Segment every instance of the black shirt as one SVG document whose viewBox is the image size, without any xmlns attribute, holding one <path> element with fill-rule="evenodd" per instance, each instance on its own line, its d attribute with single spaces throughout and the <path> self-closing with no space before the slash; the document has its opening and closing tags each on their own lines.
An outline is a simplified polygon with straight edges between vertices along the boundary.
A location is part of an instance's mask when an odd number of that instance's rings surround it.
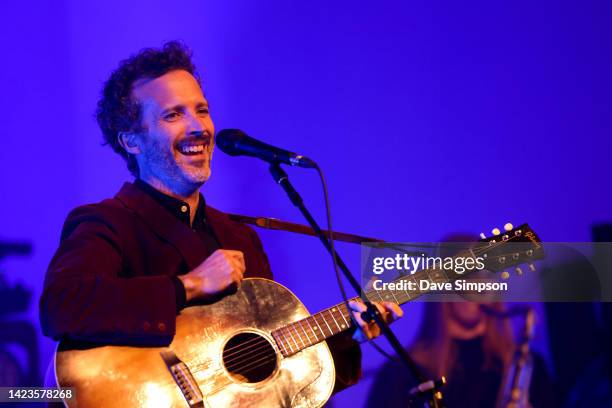
<svg viewBox="0 0 612 408">
<path fill-rule="evenodd" d="M 191 228 L 203 242 L 208 250 L 206 257 L 210 256 L 215 251 L 221 248 L 220 244 L 214 232 L 206 220 L 205 203 L 204 197 L 200 193 L 198 205 L 192 225 L 190 221 L 190 206 L 185 202 L 165 194 L 157 190 L 142 180 L 138 179 L 133 184 L 138 188 L 147 194 L 182 222 Z M 186 294 L 185 289 L 181 281 L 178 277 L 174 277 L 173 280 L 175 287 L 177 308 L 177 312 L 186 307 Z"/>
</svg>

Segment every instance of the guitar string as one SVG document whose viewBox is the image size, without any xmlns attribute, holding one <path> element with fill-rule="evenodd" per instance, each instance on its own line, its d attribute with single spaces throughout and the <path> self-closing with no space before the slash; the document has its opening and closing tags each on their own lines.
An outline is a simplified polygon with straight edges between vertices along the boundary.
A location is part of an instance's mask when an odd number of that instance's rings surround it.
<svg viewBox="0 0 612 408">
<path fill-rule="evenodd" d="M 238 345 L 226 349 L 224 355 L 227 357 L 223 360 L 228 364 L 231 364 L 236 360 L 254 353 L 254 352 L 258 352 L 267 347 L 271 347 L 274 348 L 266 338 L 261 335 Z M 302 347 L 297 344 L 299 349 L 293 353 L 293 347 L 288 347 L 284 344 L 282 344 L 284 349 L 290 351 L 287 353 L 283 353 L 282 347 L 278 347 L 282 354 L 292 355 L 299 351 L 322 341 L 336 333 L 331 332 L 329 336 L 324 333 L 322 334 L 326 337 L 321 338 L 313 331 L 312 337 L 304 328 L 304 331 L 308 340 L 306 345 L 304 342 L 304 336 L 299 333 L 297 327 L 295 330 L 295 334 L 300 336 Z M 278 340 L 282 343 L 288 341 L 285 335 L 282 335 L 281 330 L 286 329 L 291 326 L 295 326 L 299 323 L 313 316 L 312 316 L 290 324 L 274 331 L 283 336 L 285 339 L 276 339 L 273 334 L 274 341 L 278 344 Z M 195 366 L 207 365 L 203 363 Z M 247 353 L 244 352 L 249 349 L 252 349 Z"/>
<path fill-rule="evenodd" d="M 238 370 L 234 369 L 233 373 L 240 374 L 245 373 L 264 366 L 277 359 L 276 353 L 275 355 L 269 354 L 271 355 L 266 355 L 259 359 L 253 362 L 242 367 Z M 223 370 L 222 368 L 212 371 L 215 372 L 222 372 Z M 195 373 L 201 372 L 205 370 L 191 370 Z"/>
<path fill-rule="evenodd" d="M 337 334 L 330 330 L 329 336 L 322 332 L 324 337 L 320 338 L 312 328 L 312 324 L 308 323 L 313 333 L 311 336 L 307 331 L 300 323 L 310 318 L 315 318 L 315 315 L 313 315 L 275 330 L 272 332 L 274 340 L 282 354 L 292 355 L 306 348 L 323 341 L 334 334 Z M 260 352 L 263 348 L 270 347 L 274 348 L 266 338 L 262 336 L 258 336 L 245 342 L 229 348 L 225 350 L 226 364 L 231 364 L 236 360 L 254 353 Z M 308 339 L 307 345 L 304 340 L 304 336 L 300 334 L 298 329 L 295 327 L 295 333 L 301 341 L 301 346 L 293 339 L 298 349 L 294 352 L 286 335 L 282 333 L 282 330 L 291 330 L 291 326 L 297 326 L 299 323 Z M 335 306 L 318 313 L 321 314 L 326 311 L 333 313 L 331 310 L 340 307 Z M 345 321 L 347 318 L 344 308 L 341 312 Z M 208 365 L 208 363 L 202 363 L 192 366 L 197 367 Z M 274 336 L 275 332 L 284 338 L 276 338 L 279 336 Z M 338 330 L 343 331 L 342 327 L 338 326 Z M 249 349 L 252 349 L 247 353 L 244 352 Z"/>
<path fill-rule="evenodd" d="M 224 355 L 229 358 L 230 357 L 238 354 L 242 355 L 247 349 L 254 347 L 259 348 L 264 347 L 270 343 L 265 337 L 258 335 L 258 336 L 245 342 L 239 344 L 235 346 L 225 349 Z M 284 330 L 291 330 L 291 326 L 295 326 L 300 322 L 306 320 L 312 316 L 297 321 L 275 330 L 271 333 L 276 343 L 281 342 L 281 343 L 288 342 L 286 335 L 281 332 Z M 304 336 L 299 334 L 299 333 L 296 327 L 295 332 L 296 335 L 300 336 L 300 340 L 304 343 L 303 338 Z M 283 349 L 292 351 L 294 347 L 285 347 Z M 309 343 L 312 343 L 312 339 L 308 336 Z M 320 341 L 324 340 L 317 337 L 314 338 Z M 285 339 L 276 338 L 281 336 Z M 296 341 L 295 344 L 299 346 Z M 274 335 L 276 332 L 277 336 Z"/>
<path fill-rule="evenodd" d="M 297 326 L 301 322 L 315 316 L 313 315 L 276 330 L 272 333 L 276 332 L 283 337 L 278 339 L 273 336 L 277 345 L 282 347 L 278 347 L 279 350 L 286 358 L 308 347 L 321 342 L 335 334 L 331 330 L 329 335 L 322 333 L 325 337 L 321 338 L 313 331 L 313 335 L 308 334 L 306 330 L 302 327 L 308 341 L 306 345 L 303 336 L 299 334 L 299 330 L 295 327 L 295 334 L 300 336 L 301 346 L 294 340 L 298 350 L 293 351 L 293 346 L 287 347 L 286 343 L 290 343 L 285 335 L 280 331 L 290 326 Z M 272 347 L 274 351 L 274 355 L 276 355 L 276 350 L 267 339 L 262 336 L 256 337 L 248 341 L 232 347 L 226 350 L 232 350 L 232 353 L 223 353 L 226 355 L 225 364 L 230 365 L 234 363 L 238 359 L 250 357 L 252 353 L 259 353 L 264 349 L 268 347 Z M 208 362 L 193 365 L 192 367 L 197 368 L 207 366 L 211 363 Z M 335 308 L 335 306 L 321 312 L 330 311 Z M 343 330 L 339 325 L 338 327 L 339 332 Z M 252 349 L 247 353 L 244 352 L 249 349 Z M 227 356 L 236 357 L 228 359 Z M 343 312 L 346 316 L 346 311 Z M 347 317 L 342 318 L 346 320 Z M 285 351 L 283 354 L 283 348 Z M 243 346 L 248 345 L 248 347 Z"/>
<path fill-rule="evenodd" d="M 325 340 L 335 334 L 330 328 L 330 334 L 321 333 L 325 337 L 320 337 L 314 330 L 310 322 L 307 323 L 313 333 L 309 334 L 307 330 L 302 326 L 301 322 L 304 322 L 315 315 L 299 320 L 281 328 L 274 331 L 273 333 L 276 332 L 284 338 L 277 338 L 273 335 L 274 340 L 277 342 L 278 347 L 282 353 L 284 348 L 285 351 L 289 350 L 290 351 L 282 354 L 291 355 L 296 353 L 303 349 Z M 288 340 L 285 335 L 281 334 L 283 329 L 290 329 L 291 326 L 296 326 L 299 324 L 302 328 L 307 339 L 306 343 L 303 335 L 299 333 L 299 329 L 295 328 L 295 333 L 300 339 L 302 344 L 301 346 L 295 342 L 298 347 L 294 353 L 293 347 L 287 347 Z M 245 344 L 252 342 L 258 339 L 264 340 L 264 342 L 257 345 L 259 350 L 260 348 L 265 347 L 269 344 L 268 340 L 262 337 L 258 337 L 258 338 L 250 340 L 240 345 L 235 346 L 226 350 L 226 356 L 234 356 L 238 354 L 242 354 L 245 350 L 249 348 L 242 348 Z M 339 325 L 338 330 L 340 331 L 344 330 Z M 340 312 L 345 315 L 346 314 L 345 310 Z M 228 350 L 232 350 L 232 353 L 227 353 Z M 342 319 L 346 320 L 347 319 L 344 315 Z M 243 349 L 240 350 L 235 350 L 240 347 Z M 331 314 L 331 309 L 334 309 L 333 308 L 329 308 Z M 282 344 L 278 344 L 279 340 Z"/>
<path fill-rule="evenodd" d="M 289 331 L 290 336 L 294 334 L 304 343 L 304 335 L 300 333 L 296 326 L 299 324 L 305 333 L 309 343 L 312 345 L 313 337 L 318 342 L 322 341 L 336 333 L 330 328 L 330 333 L 328 336 L 321 328 L 323 338 L 320 338 L 314 331 L 310 322 L 305 322 L 312 317 L 319 326 L 315 316 L 321 315 L 324 320 L 326 318 L 321 314 L 325 312 L 333 313 L 332 308 L 340 309 L 341 306 L 333 306 L 318 313 L 289 324 L 273 331 L 271 333 L 275 341 L 277 340 L 274 335 L 275 332 L 284 338 L 278 340 L 289 343 L 286 334 L 282 333 L 283 330 Z M 267 339 L 258 336 L 245 342 L 229 348 L 225 350 L 227 355 L 231 355 L 233 351 L 244 346 L 244 345 L 264 339 L 268 343 Z M 313 331 L 313 335 L 308 334 L 308 331 L 302 326 L 302 322 L 307 323 L 311 331 Z M 345 322 L 347 318 L 345 308 L 340 313 Z M 304 347 L 304 345 L 300 346 L 297 341 L 293 341 L 299 349 Z M 289 347 L 284 347 L 285 350 L 289 349 L 293 353 L 293 346 L 289 345 Z M 338 326 L 338 331 L 344 331 L 342 327 Z M 242 352 L 244 350 L 238 350 L 238 352 Z"/>
<path fill-rule="evenodd" d="M 476 246 L 476 249 L 472 249 L 472 253 L 477 254 L 481 254 L 489 251 L 493 249 L 509 242 L 510 241 L 520 237 L 520 236 L 516 235 L 512 237 L 511 237 L 506 240 L 504 240 L 497 242 L 493 245 L 492 246 L 490 241 L 487 245 L 482 245 L 480 249 L 479 250 Z M 494 259 L 503 257 L 508 255 L 497 255 L 487 259 Z M 254 353 L 254 351 L 250 351 L 252 352 L 244 353 L 243 357 Z M 261 344 L 265 346 L 268 341 L 268 340 L 262 337 L 260 338 L 266 341 L 265 342 Z M 294 325 L 294 324 L 298 322 L 295 322 L 291 324 L 283 327 L 283 328 Z M 262 365 L 264 363 L 257 365 L 251 368 L 253 369 Z M 241 346 L 242 345 L 238 345 L 233 347 L 231 348 L 234 349 Z M 244 366 L 247 367 L 253 364 L 253 362 L 252 362 L 248 364 Z M 296 328 L 296 335 L 301 336 L 298 332 Z M 306 333 L 309 340 L 310 342 L 310 336 Z M 238 354 L 237 350 L 234 354 Z M 330 308 L 329 310 L 333 309 L 334 308 Z M 304 348 L 308 347 L 309 346 L 305 346 Z M 276 356 L 276 353 L 273 355 Z M 338 308 L 338 306 L 334 307 Z M 304 320 L 306 319 L 301 319 Z M 279 330 L 281 329 L 276 329 Z M 297 341 L 296 344 L 297 346 Z M 258 361 L 260 360 L 255 360 Z"/>
<path fill-rule="evenodd" d="M 277 359 L 277 353 L 267 353 L 262 355 L 254 355 L 257 359 L 249 362 L 245 361 L 241 361 L 236 364 L 232 366 L 225 364 L 226 369 L 231 372 L 245 372 L 246 368 L 252 366 L 251 369 L 258 367 L 264 364 L 262 360 L 268 360 L 271 358 L 275 360 Z"/>
<path fill-rule="evenodd" d="M 246 363 L 254 357 L 258 357 L 262 353 L 257 353 L 249 352 L 243 356 L 239 356 L 235 358 L 230 361 L 224 358 L 223 359 L 224 364 L 230 371 L 230 367 L 238 366 L 242 363 Z M 265 353 L 262 354 L 271 354 L 269 353 L 270 349 L 275 356 L 277 351 L 271 347 L 267 347 L 268 353 L 265 352 L 266 350 L 261 350 Z M 266 344 L 263 344 L 263 348 L 266 349 L 267 341 Z"/>
<path fill-rule="evenodd" d="M 335 320 L 332 309 L 339 309 L 339 314 L 337 311 L 336 315 L 340 314 L 343 320 L 348 323 L 347 318 L 347 313 L 345 308 L 341 308 L 341 306 L 334 306 L 312 315 L 277 329 L 272 332 L 273 337 L 277 344 L 279 339 L 283 344 L 282 345 L 285 350 L 289 350 L 288 354 L 292 354 L 312 345 L 322 341 L 346 329 L 335 323 L 338 328 L 338 332 L 334 332 L 330 326 L 329 330 L 330 334 L 328 335 L 321 329 L 323 338 L 321 337 L 315 332 L 311 323 L 306 321 L 311 318 L 314 319 L 318 326 L 320 326 L 316 318 L 319 314 L 325 320 L 324 312 L 330 313 Z M 303 345 L 299 345 L 297 341 L 293 341 L 297 347 L 297 351 L 293 351 L 294 347 L 292 346 L 283 330 L 289 331 L 289 333 L 292 337 L 294 333 Z M 226 352 L 231 351 L 248 343 L 256 340 L 257 338 L 227 349 Z M 313 333 L 309 334 L 302 324 L 302 322 L 306 323 Z M 300 333 L 299 329 L 296 327 L 299 325 L 306 336 Z M 278 339 L 273 334 L 276 333 L 283 337 Z M 235 353 L 228 353 L 231 354 L 241 353 L 244 350 L 239 350 Z M 304 337 L 307 339 L 307 344 L 305 344 Z"/>
</svg>

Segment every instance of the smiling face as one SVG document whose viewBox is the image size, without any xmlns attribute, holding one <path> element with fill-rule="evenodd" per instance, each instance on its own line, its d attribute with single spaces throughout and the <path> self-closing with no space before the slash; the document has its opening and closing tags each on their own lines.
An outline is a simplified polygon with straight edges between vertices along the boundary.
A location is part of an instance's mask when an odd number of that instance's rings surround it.
<svg viewBox="0 0 612 408">
<path fill-rule="evenodd" d="M 138 165 L 140 178 L 160 191 L 186 197 L 191 195 L 199 189 L 210 176 L 210 164 L 213 148 L 214 125 L 209 114 L 208 104 L 196 79 L 188 71 L 174 70 L 154 79 L 140 80 L 134 84 L 132 95 L 141 105 L 142 131 L 121 137 L 121 143 L 128 153 L 135 155 Z"/>
</svg>

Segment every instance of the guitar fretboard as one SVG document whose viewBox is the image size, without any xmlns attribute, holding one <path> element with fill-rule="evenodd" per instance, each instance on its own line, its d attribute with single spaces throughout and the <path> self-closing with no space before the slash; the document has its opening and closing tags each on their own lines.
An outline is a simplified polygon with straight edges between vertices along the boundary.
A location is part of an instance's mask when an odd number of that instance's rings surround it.
<svg viewBox="0 0 612 408">
<path fill-rule="evenodd" d="M 317 313 L 306 318 L 287 325 L 271 332 L 282 354 L 286 357 L 294 354 L 308 347 L 327 339 L 352 327 L 352 322 L 349 314 L 344 304 L 342 303 Z"/>
<path fill-rule="evenodd" d="M 353 324 L 344 302 L 305 318 L 282 327 L 271 333 L 284 357 L 289 356 L 351 328 Z M 401 305 L 414 299 L 430 291 L 408 290 L 401 291 L 395 290 L 369 290 L 365 295 L 371 301 L 390 301 Z M 412 275 L 403 276 L 395 280 L 394 283 L 413 281 L 416 289 L 419 287 L 418 282 L 422 280 L 438 283 L 448 282 L 456 278 L 456 273 L 449 277 L 446 271 L 439 269 L 423 269 Z M 358 296 L 349 300 L 359 300 Z"/>
</svg>

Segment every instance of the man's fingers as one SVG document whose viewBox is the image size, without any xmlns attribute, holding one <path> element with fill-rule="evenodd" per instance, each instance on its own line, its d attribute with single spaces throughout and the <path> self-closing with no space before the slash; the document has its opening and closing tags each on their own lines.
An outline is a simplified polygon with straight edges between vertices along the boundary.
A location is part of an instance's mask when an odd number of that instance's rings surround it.
<svg viewBox="0 0 612 408">
<path fill-rule="evenodd" d="M 227 257 L 236 259 L 240 261 L 244 262 L 244 256 L 243 252 L 235 250 L 219 250 L 222 251 Z"/>
<path fill-rule="evenodd" d="M 369 328 L 369 324 L 363 320 L 361 316 L 361 312 L 357 312 L 353 311 L 352 313 L 355 320 L 359 327 L 358 330 L 361 330 L 364 336 L 368 338 L 371 338 L 371 334 Z"/>
<path fill-rule="evenodd" d="M 353 338 L 361 342 L 374 338 L 380 335 L 381 331 L 377 324 L 373 321 L 369 322 L 370 323 L 364 321 L 361 316 L 363 312 L 367 311 L 367 307 L 360 301 L 350 301 L 349 306 L 357 324 L 358 324 L 360 330 L 354 334 Z M 373 302 L 374 307 L 376 307 L 382 318 L 387 324 L 403 316 L 403 312 L 397 303 L 390 302 Z"/>
<path fill-rule="evenodd" d="M 242 271 L 238 269 L 233 269 L 230 275 L 231 277 L 234 282 L 238 283 L 243 279 L 244 275 L 244 271 Z"/>
<path fill-rule="evenodd" d="M 349 302 L 349 307 L 355 312 L 362 312 L 367 310 L 366 306 L 361 302 L 360 302 L 352 300 L 350 301 Z"/>
<path fill-rule="evenodd" d="M 227 260 L 233 268 L 237 269 L 243 275 L 246 269 L 243 252 L 239 251 L 227 250 L 226 254 L 227 256 Z"/>
<path fill-rule="evenodd" d="M 399 306 L 399 305 L 393 302 L 383 302 L 383 305 L 386 310 L 391 313 L 391 315 L 393 319 L 391 320 L 396 320 L 402 317 L 403 317 L 403 311 Z"/>
</svg>

